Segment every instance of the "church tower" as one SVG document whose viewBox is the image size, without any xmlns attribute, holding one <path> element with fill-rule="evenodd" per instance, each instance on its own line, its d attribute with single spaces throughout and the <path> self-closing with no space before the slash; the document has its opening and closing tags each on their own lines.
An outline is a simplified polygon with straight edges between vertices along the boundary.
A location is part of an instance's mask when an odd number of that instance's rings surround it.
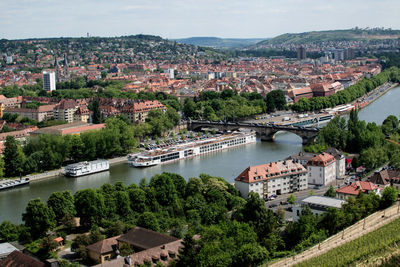
<svg viewBox="0 0 400 267">
<path fill-rule="evenodd" d="M 57 57 L 57 55 L 53 56 L 55 57 L 54 65 L 56 80 L 57 83 L 59 81 L 60 77 L 59 69 L 60 69 L 59 63 Z"/>
<path fill-rule="evenodd" d="M 70 78 L 69 67 L 67 55 L 68 54 L 64 54 L 64 73 L 65 79 L 69 79 Z"/>
</svg>

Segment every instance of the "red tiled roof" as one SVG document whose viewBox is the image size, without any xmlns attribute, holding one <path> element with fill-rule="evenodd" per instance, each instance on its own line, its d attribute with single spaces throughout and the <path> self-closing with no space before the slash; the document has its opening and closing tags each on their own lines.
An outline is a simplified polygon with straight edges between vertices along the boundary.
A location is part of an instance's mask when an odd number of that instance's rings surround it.
<svg viewBox="0 0 400 267">
<path fill-rule="evenodd" d="M 341 188 L 336 190 L 337 194 L 338 193 L 353 195 L 357 195 L 361 192 L 367 192 L 375 190 L 379 188 L 378 186 L 371 182 L 361 181 L 357 181 L 352 184 Z"/>
<path fill-rule="evenodd" d="M 101 254 L 112 252 L 114 249 L 113 247 L 117 245 L 118 244 L 117 239 L 122 235 L 120 235 L 106 239 L 100 241 L 90 245 L 86 247 L 87 249 L 95 252 Z"/>
<path fill-rule="evenodd" d="M 251 183 L 253 182 L 276 178 L 290 174 L 304 173 L 308 171 L 299 163 L 297 163 L 292 160 L 285 160 L 287 161 L 272 162 L 265 164 L 254 166 L 250 166 L 243 171 L 234 181 L 239 181 L 247 183 Z"/>
<path fill-rule="evenodd" d="M 0 261 L 0 266 L 3 267 L 44 267 L 45 265 L 44 263 L 37 260 L 17 250 L 15 250 L 10 254 L 6 257 L 1 260 Z"/>
<path fill-rule="evenodd" d="M 322 153 L 318 155 L 317 155 L 311 159 L 307 162 L 307 165 L 316 166 L 321 166 L 325 167 L 331 164 L 336 161 L 334 157 L 331 154 L 327 153 Z"/>
<path fill-rule="evenodd" d="M 141 249 L 146 249 L 151 248 L 165 244 L 171 242 L 178 240 L 178 239 L 172 236 L 167 235 L 163 234 L 143 228 L 139 227 L 135 227 L 129 231 L 125 234 L 118 238 L 118 240 L 129 244 Z"/>
</svg>

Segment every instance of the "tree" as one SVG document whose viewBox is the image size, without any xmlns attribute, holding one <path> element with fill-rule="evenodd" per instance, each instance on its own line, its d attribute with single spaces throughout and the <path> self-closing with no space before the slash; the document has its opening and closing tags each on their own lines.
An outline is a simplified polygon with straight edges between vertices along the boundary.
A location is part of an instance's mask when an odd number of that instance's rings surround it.
<svg viewBox="0 0 400 267">
<path fill-rule="evenodd" d="M 154 231 L 159 231 L 160 227 L 159 223 L 155 215 L 151 212 L 143 212 L 139 217 L 137 223 L 137 225 Z"/>
<path fill-rule="evenodd" d="M 294 194 L 292 194 L 288 197 L 287 198 L 287 202 L 292 205 L 294 205 L 296 202 L 296 196 L 295 198 Z"/>
<path fill-rule="evenodd" d="M 94 189 L 84 189 L 86 190 L 81 190 L 74 194 L 74 202 L 78 218 L 80 216 L 80 221 L 82 225 L 88 228 L 99 223 L 101 219 L 104 214 L 105 209 L 103 196 L 95 191 Z"/>
<path fill-rule="evenodd" d="M 325 192 L 324 196 L 331 197 L 333 198 L 336 197 L 336 192 L 333 186 L 331 185 L 327 191 Z"/>
<path fill-rule="evenodd" d="M 47 202 L 48 207 L 52 209 L 56 217 L 56 219 L 59 223 L 67 214 L 74 215 L 75 215 L 76 211 L 75 212 L 74 200 L 72 195 L 70 191 L 64 191 L 62 192 L 53 192 L 50 196 Z"/>
<path fill-rule="evenodd" d="M 390 186 L 389 186 L 385 188 L 382 194 L 381 202 L 380 205 L 382 209 L 389 207 L 396 201 L 398 195 L 398 191 L 394 188 Z"/>
<path fill-rule="evenodd" d="M 123 257 L 128 256 L 134 253 L 134 250 L 132 246 L 126 243 L 121 243 L 123 244 L 119 247 L 120 255 Z"/>
<path fill-rule="evenodd" d="M 92 108 L 93 114 L 92 121 L 94 124 L 98 124 L 102 122 L 102 118 L 100 109 L 99 104 L 99 98 L 95 98 L 92 103 Z"/>
<path fill-rule="evenodd" d="M 20 232 L 19 226 L 12 223 L 8 221 L 3 221 L 0 225 L 0 242 L 9 242 L 18 240 Z"/>
<path fill-rule="evenodd" d="M 242 266 L 258 266 L 260 265 L 268 258 L 269 254 L 266 248 L 257 244 L 258 243 L 247 243 L 240 247 L 239 251 L 238 252 L 235 256 L 233 260 L 234 260 L 233 266 L 241 267 Z"/>
<path fill-rule="evenodd" d="M 11 136 L 7 136 L 6 138 L 4 154 L 3 155 L 4 159 L 5 175 L 7 177 L 11 177 L 20 176 L 24 171 L 25 156 L 20 145 L 16 139 L 15 141 L 15 138 Z"/>
<path fill-rule="evenodd" d="M 152 177 L 149 186 L 154 188 L 155 190 L 157 200 L 160 204 L 165 206 L 170 205 L 176 201 L 178 196 L 173 179 L 171 177 L 168 173 L 163 173 L 160 175 L 156 175 Z"/>
<path fill-rule="evenodd" d="M 130 204 L 132 211 L 138 212 L 141 213 L 147 210 L 146 199 L 146 192 L 139 188 L 132 188 L 134 189 L 129 189 L 128 192 L 130 200 Z"/>
<path fill-rule="evenodd" d="M 182 244 L 183 246 L 178 256 L 177 262 L 176 263 L 176 267 L 196 266 L 195 257 L 196 257 L 196 253 L 195 249 L 196 245 L 196 241 L 192 238 L 193 234 L 189 232 L 185 236 Z"/>
<path fill-rule="evenodd" d="M 277 219 L 274 214 L 271 210 L 266 208 L 264 201 L 260 198 L 258 194 L 251 192 L 248 197 L 245 205 L 241 211 L 241 216 L 239 217 L 240 221 L 247 222 L 254 230 L 257 234 L 260 239 L 270 234 L 276 229 L 277 225 Z"/>
<path fill-rule="evenodd" d="M 22 218 L 26 225 L 30 230 L 32 237 L 37 238 L 44 235 L 48 229 L 50 229 L 55 226 L 56 222 L 54 212 L 43 202 L 39 199 L 31 199 L 27 205 L 25 213 L 23 213 Z"/>
<path fill-rule="evenodd" d="M 275 109 L 279 110 L 283 110 L 285 107 L 286 103 L 286 99 L 283 91 L 281 90 L 274 90 L 269 93 L 268 93 L 266 97 L 267 109 L 270 113 L 271 112 L 275 111 Z"/>
</svg>

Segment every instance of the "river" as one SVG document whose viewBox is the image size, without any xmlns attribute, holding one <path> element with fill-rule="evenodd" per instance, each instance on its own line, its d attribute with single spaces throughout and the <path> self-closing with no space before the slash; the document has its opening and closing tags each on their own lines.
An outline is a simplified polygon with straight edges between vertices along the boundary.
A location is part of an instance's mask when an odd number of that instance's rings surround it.
<svg viewBox="0 0 400 267">
<path fill-rule="evenodd" d="M 0 192 L 0 223 L 4 220 L 8 220 L 15 223 L 21 223 L 24 210 L 27 203 L 33 198 L 40 198 L 45 201 L 53 191 L 71 190 L 73 194 L 78 190 L 88 188 L 97 188 L 106 183 L 114 183 L 120 181 L 126 184 L 137 183 L 143 178 L 149 178 L 156 174 L 164 172 L 172 172 L 180 174 L 185 178 L 196 177 L 201 173 L 205 173 L 216 176 L 224 177 L 228 182 L 232 183 L 237 175 L 246 168 L 251 165 L 255 165 L 280 160 L 292 154 L 298 153 L 302 149 L 301 138 L 293 134 L 287 133 L 278 133 L 275 142 L 262 142 L 258 140 L 257 143 L 217 152 L 186 160 L 179 161 L 169 164 L 140 169 L 130 167 L 125 163 L 111 166 L 110 171 L 77 178 L 68 178 L 61 176 L 32 183 L 28 186 Z M 380 124 L 387 116 L 392 114 L 398 116 L 400 113 L 400 105 L 397 104 L 400 99 L 400 87 L 396 87 L 377 100 L 369 106 L 360 111 L 359 115 L 360 119 Z"/>
</svg>

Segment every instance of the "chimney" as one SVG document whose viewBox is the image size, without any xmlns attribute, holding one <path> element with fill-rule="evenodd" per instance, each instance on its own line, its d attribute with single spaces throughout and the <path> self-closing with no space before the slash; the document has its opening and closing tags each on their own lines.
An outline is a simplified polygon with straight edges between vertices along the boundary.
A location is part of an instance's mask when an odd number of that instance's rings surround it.
<svg viewBox="0 0 400 267">
<path fill-rule="evenodd" d="M 128 264 L 129 266 L 132 265 L 132 261 L 130 256 L 126 256 L 124 259 L 125 264 Z"/>
</svg>

